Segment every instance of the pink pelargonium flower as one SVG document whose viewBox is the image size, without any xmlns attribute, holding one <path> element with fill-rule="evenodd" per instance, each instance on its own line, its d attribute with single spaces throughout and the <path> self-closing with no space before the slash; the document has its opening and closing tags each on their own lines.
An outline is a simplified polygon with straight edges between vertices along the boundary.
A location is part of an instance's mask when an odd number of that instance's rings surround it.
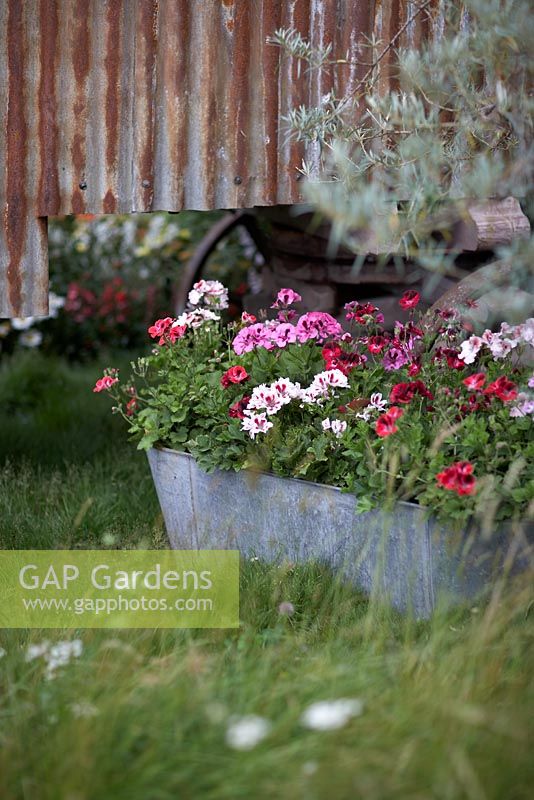
<svg viewBox="0 0 534 800">
<path fill-rule="evenodd" d="M 282 322 L 272 331 L 271 335 L 273 344 L 281 348 L 282 348 L 289 344 L 297 342 L 297 334 L 295 326 L 289 323 Z"/>
<path fill-rule="evenodd" d="M 98 393 L 109 390 L 112 386 L 118 383 L 119 379 L 116 377 L 109 375 L 105 375 L 96 382 L 93 392 Z"/>
<path fill-rule="evenodd" d="M 319 344 L 329 338 L 335 338 L 343 336 L 343 330 L 338 321 L 329 314 L 325 312 L 309 312 L 301 317 L 297 322 L 296 333 L 299 342 L 304 343 L 314 338 Z"/>
<path fill-rule="evenodd" d="M 276 309 L 281 308 L 286 308 L 294 303 L 301 302 L 302 298 L 298 293 L 293 290 L 289 288 L 284 288 L 279 290 L 276 300 L 270 308 Z"/>
<path fill-rule="evenodd" d="M 265 326 L 261 323 L 256 323 L 244 328 L 238 332 L 232 343 L 232 347 L 237 355 L 241 355 L 246 352 L 250 352 L 257 347 L 262 345 L 262 343 L 265 338 Z"/>
</svg>

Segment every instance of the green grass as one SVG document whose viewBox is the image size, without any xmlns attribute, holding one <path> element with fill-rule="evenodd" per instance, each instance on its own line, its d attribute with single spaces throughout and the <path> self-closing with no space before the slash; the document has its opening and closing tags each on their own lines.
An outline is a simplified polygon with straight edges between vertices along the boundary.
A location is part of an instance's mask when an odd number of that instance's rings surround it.
<svg viewBox="0 0 534 800">
<path fill-rule="evenodd" d="M 371 604 L 318 566 L 270 566 L 248 561 L 241 569 L 241 627 L 234 631 L 2 631 L 0 644 L 7 653 L 0 660 L 0 797 L 4 800 L 143 800 L 267 798 L 352 799 L 520 800 L 531 796 L 534 774 L 528 740 L 534 703 L 531 592 L 526 578 L 497 589 L 487 604 L 442 615 L 418 624 Z M 0 546 L 5 547 L 165 547 L 163 527 L 144 456 L 126 444 L 120 421 L 108 415 L 106 401 L 88 391 L 99 368 L 68 368 L 33 357 L 5 368 L 0 377 Z M 354 696 L 364 700 L 364 712 L 338 731 L 308 731 L 299 720 L 309 702 Z M 47 681 L 43 660 L 25 661 L 28 643 L 81 637 L 84 653 Z M 269 735 L 250 752 L 236 752 L 224 742 L 230 717 L 254 712 L 273 723 Z M 277 613 L 281 601 L 292 601 L 296 612 L 288 618 Z"/>
<path fill-rule="evenodd" d="M 30 353 L 10 362 L 0 371 L 0 548 L 74 548 L 144 546 L 150 548 L 164 543 L 164 528 L 145 455 L 128 443 L 123 421 L 110 413 L 109 398 L 93 394 L 92 387 L 103 369 L 99 366 L 70 368 L 61 362 L 42 358 L 38 354 Z"/>
</svg>

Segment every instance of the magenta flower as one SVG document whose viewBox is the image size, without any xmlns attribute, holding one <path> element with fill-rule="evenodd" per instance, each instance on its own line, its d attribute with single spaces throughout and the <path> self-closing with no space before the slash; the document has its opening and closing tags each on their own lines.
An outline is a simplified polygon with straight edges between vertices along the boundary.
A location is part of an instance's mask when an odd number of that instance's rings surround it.
<svg viewBox="0 0 534 800">
<path fill-rule="evenodd" d="M 293 290 L 289 288 L 282 288 L 278 293 L 277 298 L 275 302 L 270 308 L 276 309 L 281 308 L 285 308 L 289 306 L 302 300 L 301 296 Z"/>
<path fill-rule="evenodd" d="M 390 371 L 399 369 L 408 363 L 409 359 L 405 353 L 400 349 L 396 347 L 391 347 L 385 354 L 382 363 L 385 370 Z"/>
<path fill-rule="evenodd" d="M 257 323 L 241 329 L 234 339 L 232 345 L 234 350 L 237 355 L 241 355 L 245 352 L 249 352 L 259 346 L 264 346 L 265 334 L 265 329 L 263 323 Z"/>
<path fill-rule="evenodd" d="M 311 339 L 315 339 L 318 342 L 322 342 L 329 338 L 335 338 L 343 335 L 343 330 L 340 324 L 330 314 L 323 312 L 309 312 L 301 317 L 298 322 L 296 328 L 296 334 L 299 342 L 304 343 Z"/>
<path fill-rule="evenodd" d="M 282 348 L 289 344 L 296 342 L 297 338 L 297 333 L 294 325 L 287 323 L 281 323 L 272 332 L 272 338 L 275 345 Z"/>
</svg>

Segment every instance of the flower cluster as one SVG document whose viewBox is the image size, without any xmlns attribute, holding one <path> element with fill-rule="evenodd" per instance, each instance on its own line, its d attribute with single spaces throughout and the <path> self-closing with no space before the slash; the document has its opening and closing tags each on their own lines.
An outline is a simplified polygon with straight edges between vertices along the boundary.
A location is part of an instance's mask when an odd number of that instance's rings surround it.
<svg viewBox="0 0 534 800">
<path fill-rule="evenodd" d="M 172 447 L 184 447 L 203 469 L 239 469 L 253 463 L 276 474 L 307 479 L 356 491 L 360 510 L 368 510 L 395 491 L 404 499 L 415 500 L 457 520 L 466 520 L 483 504 L 473 496 L 479 475 L 481 487 L 489 485 L 502 502 L 501 520 L 527 507 L 534 498 L 534 480 L 530 480 L 525 465 L 534 459 L 534 445 L 530 426 L 534 411 L 534 375 L 524 366 L 534 342 L 534 320 L 515 326 L 501 325 L 498 332 L 485 331 L 480 337 L 468 335 L 453 310 L 441 309 L 437 319 L 415 316 L 420 297 L 415 290 L 407 290 L 398 303 L 410 318 L 386 331 L 379 308 L 366 301 L 346 304 L 348 332 L 329 314 L 314 311 L 299 315 L 290 307 L 301 299 L 292 289 L 281 289 L 273 305 L 276 319 L 244 313 L 240 321 L 225 327 L 206 301 L 211 284 L 199 282 L 197 289 L 204 303 L 179 316 L 158 318 L 148 332 L 162 347 L 140 362 L 138 373 L 145 383 L 149 366 L 155 366 L 155 381 L 147 390 L 119 386 L 116 373 L 108 369 L 95 387 L 96 392 L 108 391 L 145 449 L 159 443 Z M 211 287 L 214 296 L 223 297 L 220 286 Z"/>
<path fill-rule="evenodd" d="M 234 352 L 238 355 L 260 348 L 271 350 L 278 348 L 283 348 L 291 344 L 298 343 L 303 344 L 311 340 L 321 343 L 329 339 L 342 336 L 343 331 L 339 323 L 327 313 L 317 312 L 311 312 L 300 317 L 296 325 L 286 321 L 270 320 L 264 323 L 255 323 L 242 328 L 235 337 L 232 344 Z"/>
<path fill-rule="evenodd" d="M 109 391 L 114 385 L 118 384 L 119 380 L 118 375 L 118 370 L 113 368 L 109 368 L 104 371 L 104 375 L 102 378 L 98 379 L 93 389 L 93 392 L 98 393 L 105 391 Z"/>
<path fill-rule="evenodd" d="M 215 280 L 200 280 L 193 285 L 193 289 L 189 293 L 188 298 L 189 302 L 192 306 L 196 306 L 202 303 L 207 306 L 211 307 L 215 307 L 220 310 L 227 309 L 229 304 L 227 288 L 220 282 Z"/>
<path fill-rule="evenodd" d="M 272 416 L 276 414 L 293 400 L 299 400 L 302 408 L 305 405 L 320 405 L 338 389 L 346 388 L 349 384 L 346 375 L 339 370 L 335 369 L 318 373 L 308 387 L 303 389 L 299 383 L 295 383 L 286 378 L 280 378 L 269 385 L 263 384 L 253 389 L 242 417 L 242 429 L 248 431 L 252 439 L 258 432 L 265 432 L 272 427 L 272 423 L 268 422 L 265 415 Z M 346 429 L 346 423 L 340 423 L 342 429 Z M 340 430 L 339 426 L 334 426 L 333 431 Z M 253 421 L 260 418 L 257 424 Z"/>
<path fill-rule="evenodd" d="M 158 339 L 158 345 L 172 344 L 184 336 L 188 329 L 195 329 L 200 327 L 207 322 L 216 322 L 220 320 L 220 317 L 208 309 L 198 308 L 191 311 L 182 313 L 178 318 L 166 317 L 155 321 L 153 325 L 148 328 L 148 332 L 151 338 Z"/>
<path fill-rule="evenodd" d="M 473 335 L 462 343 L 459 358 L 463 363 L 469 365 L 474 363 L 481 350 L 487 349 L 491 352 L 493 359 L 499 360 L 504 358 L 513 350 L 521 344 L 533 345 L 534 341 L 534 318 L 529 318 L 522 325 L 511 326 L 506 323 L 502 323 L 499 333 L 487 330 L 480 336 Z"/>
</svg>

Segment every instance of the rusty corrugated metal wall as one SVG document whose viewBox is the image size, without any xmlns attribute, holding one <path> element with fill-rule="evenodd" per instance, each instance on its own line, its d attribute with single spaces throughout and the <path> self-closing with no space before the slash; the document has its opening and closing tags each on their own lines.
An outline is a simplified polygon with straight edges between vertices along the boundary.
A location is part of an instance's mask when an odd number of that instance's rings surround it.
<svg viewBox="0 0 534 800">
<path fill-rule="evenodd" d="M 333 42 L 333 57 L 356 61 L 369 55 L 358 50 L 363 38 L 374 32 L 386 43 L 412 15 L 417 5 L 409 0 L 141 0 L 0 0 L 0 107 L 3 115 L 0 134 L 0 201 L 3 211 L 0 229 L 0 316 L 37 315 L 47 312 L 47 262 L 46 217 L 60 214 L 227 208 L 294 203 L 301 201 L 298 169 L 304 154 L 302 146 L 288 140 L 280 117 L 299 104 L 314 105 L 334 86 L 338 95 L 354 87 L 366 71 L 365 64 L 308 72 L 265 41 L 279 27 L 293 27 L 317 46 Z M 415 43 L 427 34 L 428 20 L 422 15 L 406 28 L 398 44 Z M 394 80 L 393 51 L 380 64 L 383 86 Z"/>
</svg>

